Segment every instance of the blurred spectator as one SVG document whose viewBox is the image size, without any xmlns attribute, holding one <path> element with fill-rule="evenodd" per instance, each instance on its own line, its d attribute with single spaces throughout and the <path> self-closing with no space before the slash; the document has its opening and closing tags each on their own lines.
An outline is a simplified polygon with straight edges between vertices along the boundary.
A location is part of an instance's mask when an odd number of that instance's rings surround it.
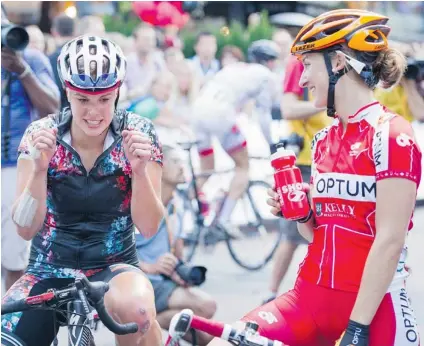
<svg viewBox="0 0 424 346">
<path fill-rule="evenodd" d="M 157 52 L 156 46 L 157 42 L 156 32 L 154 28 L 150 25 L 142 23 L 135 29 L 133 34 L 135 39 L 135 52 L 131 53 L 127 58 L 127 69 L 129 72 L 127 75 L 121 90 L 121 96 L 122 100 L 127 100 L 131 101 L 137 98 L 147 95 L 152 85 L 153 81 L 158 74 L 166 69 L 165 61 Z"/>
<path fill-rule="evenodd" d="M 274 70 L 276 77 L 276 88 L 277 92 L 281 95 L 283 94 L 283 87 L 286 69 L 287 62 L 290 55 L 290 47 L 292 42 L 292 38 L 288 30 L 284 29 L 279 29 L 274 32 L 272 39 L 280 48 L 280 57 L 276 60 Z M 278 120 L 282 118 L 281 112 L 282 108 L 280 103 L 275 102 L 272 109 L 272 116 L 274 120 Z"/>
<path fill-rule="evenodd" d="M 424 107 L 424 99 L 419 90 L 419 75 L 424 75 L 424 71 L 419 72 L 420 70 L 416 62 L 416 50 L 411 46 L 399 42 L 391 41 L 390 46 L 397 49 L 405 55 L 408 60 L 409 69 L 401 80 L 399 84 L 389 89 L 385 89 L 377 87 L 374 92 L 376 99 L 389 109 L 405 118 L 407 120 L 411 122 L 415 120 L 424 121 L 424 115 L 423 111 Z M 417 73 L 410 73 L 414 68 Z M 424 67 L 420 67 L 422 71 Z"/>
<path fill-rule="evenodd" d="M 248 17 L 248 26 L 249 28 L 253 28 L 259 26 L 261 22 L 261 14 L 258 12 L 253 12 L 255 13 L 251 13 Z"/>
<path fill-rule="evenodd" d="M 55 52 L 57 47 L 56 46 L 56 41 L 52 35 L 44 33 L 45 45 L 45 49 L 44 53 L 48 56 L 49 56 Z"/>
<path fill-rule="evenodd" d="M 61 82 L 58 74 L 57 67 L 57 60 L 60 54 L 60 52 L 64 44 L 74 38 L 75 34 L 75 22 L 73 18 L 71 18 L 64 14 L 60 14 L 53 19 L 51 31 L 52 35 L 55 39 L 57 48 L 49 57 L 52 66 L 55 79 L 57 85 L 60 91 L 61 95 L 61 109 L 65 107 L 69 106 L 65 90 L 61 86 Z"/>
<path fill-rule="evenodd" d="M 148 275 L 153 287 L 155 296 L 155 303 L 157 314 L 156 318 L 162 328 L 169 329 L 172 317 L 183 308 L 190 308 L 195 314 L 205 318 L 212 318 L 216 311 L 216 303 L 210 295 L 196 287 L 189 286 L 178 274 L 175 269 L 183 257 L 183 229 L 182 220 L 184 215 L 183 204 L 175 193 L 176 186 L 186 181 L 183 168 L 183 160 L 179 151 L 172 147 L 163 145 L 163 168 L 161 194 L 162 200 L 167 209 L 167 214 L 159 227 L 158 231 L 153 238 L 146 239 L 137 231 L 135 236 L 137 250 L 141 270 Z M 196 332 L 197 345 L 206 345 L 213 338 L 205 333 Z M 191 333 L 187 333 L 186 341 L 191 341 Z"/>
<path fill-rule="evenodd" d="M 417 82 L 416 80 L 403 77 L 400 83 L 394 87 L 388 90 L 384 90 L 383 88 L 376 88 L 374 94 L 377 100 L 380 102 L 390 110 L 400 115 L 410 122 L 415 120 L 424 121 L 424 100 L 419 92 Z"/>
<path fill-rule="evenodd" d="M 174 75 L 168 71 L 164 71 L 156 76 L 153 81 L 151 88 L 146 96 L 143 96 L 133 101 L 129 107 L 128 110 L 152 120 L 155 125 L 158 135 L 164 138 L 180 134 L 181 132 L 191 134 L 189 127 L 189 120 L 182 117 L 178 117 L 174 109 L 174 105 L 177 85 Z"/>
<path fill-rule="evenodd" d="M 165 48 L 174 47 L 181 50 L 183 49 L 183 42 L 179 36 L 178 37 L 179 29 L 176 25 L 167 25 L 164 30 L 164 42 Z"/>
<path fill-rule="evenodd" d="M 213 76 L 219 71 L 220 67 L 219 62 L 216 58 L 217 46 L 217 41 L 215 36 L 210 32 L 202 32 L 196 37 L 195 49 L 196 55 L 192 57 L 191 62 L 195 72 L 199 80 L 201 85 L 203 85 Z"/>
<path fill-rule="evenodd" d="M 240 62 L 245 61 L 245 57 L 244 54 L 240 48 L 236 46 L 232 45 L 227 45 L 223 47 L 220 60 L 220 64 L 222 68 L 234 62 Z"/>
<path fill-rule="evenodd" d="M 188 61 L 184 60 L 177 64 L 173 72 L 176 79 L 177 85 L 173 109 L 176 115 L 185 119 L 187 123 L 191 123 L 191 107 L 196 98 L 198 94 L 200 85 L 193 71 L 190 66 Z"/>
<path fill-rule="evenodd" d="M 103 36 L 104 36 L 106 31 L 105 28 L 103 21 L 100 17 L 89 15 L 91 16 L 85 16 L 78 20 L 77 27 L 78 29 L 77 34 L 78 36 L 82 35 L 89 34 L 102 37 Z"/>
<path fill-rule="evenodd" d="M 126 37 L 126 36 L 121 33 L 117 32 L 107 32 L 105 35 L 106 37 L 120 46 L 124 54 L 124 55 L 128 56 L 130 54 L 134 52 L 134 43 L 133 38 Z"/>
<path fill-rule="evenodd" d="M 284 29 L 279 29 L 273 33 L 272 39 L 280 48 L 280 55 L 276 62 L 276 67 L 275 65 L 274 71 L 282 77 L 282 82 L 284 79 L 284 74 L 287 62 L 290 55 L 290 49 L 292 41 L 292 37 L 288 31 Z"/>
<path fill-rule="evenodd" d="M 172 72 L 182 63 L 185 59 L 183 52 L 178 48 L 174 47 L 170 47 L 165 50 L 164 55 L 165 60 L 167 68 Z"/>
<path fill-rule="evenodd" d="M 36 25 L 31 25 L 26 27 L 29 37 L 29 43 L 28 47 L 34 49 L 35 49 L 43 53 L 45 53 L 45 51 L 46 45 L 44 36 L 42 32 L 38 26 Z"/>
<path fill-rule="evenodd" d="M 128 109 L 129 110 L 134 112 L 155 122 L 156 119 L 161 116 L 161 113 L 166 104 L 171 98 L 176 86 L 174 76 L 170 72 L 166 71 L 159 74 L 153 79 L 151 87 L 146 94 L 136 99 L 132 100 L 131 104 Z"/>
<path fill-rule="evenodd" d="M 25 130 L 33 120 L 56 112 L 59 107 L 59 91 L 54 81 L 50 63 L 46 56 L 38 50 L 27 48 L 21 53 L 16 52 L 6 47 L 1 47 L 2 109 L 2 124 L 1 128 L 2 140 L 2 151 L 1 155 L 2 167 L 2 187 L 1 191 L 2 207 L 1 256 L 1 263 L 4 269 L 6 291 L 23 274 L 28 262 L 29 243 L 20 237 L 11 218 L 11 208 L 14 202 L 17 176 L 16 168 L 17 160 L 17 149 Z M 2 25 L 8 23 L 7 17 L 2 7 Z"/>
</svg>

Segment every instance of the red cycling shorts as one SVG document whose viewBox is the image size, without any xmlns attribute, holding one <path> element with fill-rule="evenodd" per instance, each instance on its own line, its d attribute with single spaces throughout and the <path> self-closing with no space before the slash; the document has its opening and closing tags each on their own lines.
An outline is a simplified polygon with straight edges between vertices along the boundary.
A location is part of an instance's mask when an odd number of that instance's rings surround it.
<svg viewBox="0 0 424 346">
<path fill-rule="evenodd" d="M 298 278 L 294 288 L 270 302 L 252 311 L 242 318 L 242 322 L 253 321 L 259 324 L 259 333 L 267 338 L 280 341 L 289 346 L 333 346 L 347 326 L 357 293 L 340 291 L 325 287 L 319 286 Z M 386 294 L 371 324 L 369 346 L 420 346 L 417 324 L 405 289 L 401 288 L 397 291 Z"/>
</svg>

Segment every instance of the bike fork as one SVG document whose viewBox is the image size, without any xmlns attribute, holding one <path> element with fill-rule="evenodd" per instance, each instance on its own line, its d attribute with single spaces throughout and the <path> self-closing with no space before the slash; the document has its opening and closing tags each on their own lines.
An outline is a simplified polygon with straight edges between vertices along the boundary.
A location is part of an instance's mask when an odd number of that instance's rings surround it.
<svg viewBox="0 0 424 346">
<path fill-rule="evenodd" d="M 68 315 L 68 346 L 90 346 L 94 345 L 93 338 L 91 331 L 87 323 L 87 319 L 85 316 L 85 312 L 83 304 L 81 300 L 78 299 L 68 303 L 67 307 Z"/>
</svg>

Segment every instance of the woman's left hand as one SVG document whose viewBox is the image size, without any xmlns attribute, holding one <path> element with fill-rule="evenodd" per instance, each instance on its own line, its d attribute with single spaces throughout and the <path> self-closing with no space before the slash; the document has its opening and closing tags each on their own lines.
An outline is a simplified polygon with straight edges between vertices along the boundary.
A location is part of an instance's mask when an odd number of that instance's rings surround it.
<svg viewBox="0 0 424 346">
<path fill-rule="evenodd" d="M 131 165 L 131 168 L 133 173 L 141 175 L 145 173 L 145 169 L 147 164 L 150 160 L 152 155 L 152 146 L 150 138 L 146 135 L 139 131 L 124 130 L 122 133 L 123 139 L 124 150 L 125 154 Z"/>
</svg>

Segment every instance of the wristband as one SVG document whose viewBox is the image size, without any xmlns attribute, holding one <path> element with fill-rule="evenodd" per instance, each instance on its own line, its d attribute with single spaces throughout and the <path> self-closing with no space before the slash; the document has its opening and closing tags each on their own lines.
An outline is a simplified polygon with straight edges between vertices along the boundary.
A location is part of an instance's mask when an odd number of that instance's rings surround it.
<svg viewBox="0 0 424 346">
<path fill-rule="evenodd" d="M 342 335 L 340 339 L 336 342 L 336 346 L 349 346 L 353 345 L 358 346 L 369 346 L 369 326 L 361 324 L 355 321 L 349 320 L 348 326 Z"/>
<path fill-rule="evenodd" d="M 312 209 L 310 209 L 308 215 L 304 218 L 297 220 L 296 221 L 300 223 L 305 223 L 307 222 L 312 218 L 313 214 Z"/>
</svg>

